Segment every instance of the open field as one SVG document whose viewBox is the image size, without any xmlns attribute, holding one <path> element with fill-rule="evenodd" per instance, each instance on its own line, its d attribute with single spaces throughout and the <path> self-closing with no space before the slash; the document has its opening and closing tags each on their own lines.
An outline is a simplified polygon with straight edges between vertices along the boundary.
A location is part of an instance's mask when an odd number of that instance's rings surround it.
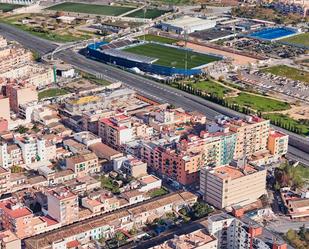
<svg viewBox="0 0 309 249">
<path fill-rule="evenodd" d="M 166 13 L 167 13 L 167 11 L 156 9 L 147 9 L 145 14 L 145 18 L 149 19 L 153 19 L 158 17 Z M 138 10 L 127 15 L 125 16 L 127 17 L 144 18 L 144 10 L 142 9 L 140 10 Z"/>
<path fill-rule="evenodd" d="M 231 92 L 232 90 L 226 87 L 211 80 L 204 80 L 196 83 L 189 83 L 189 85 L 196 89 L 198 89 L 206 92 L 211 95 L 213 94 L 220 98 L 222 98 L 227 94 Z"/>
<path fill-rule="evenodd" d="M 219 60 L 219 58 L 204 54 L 202 54 L 190 51 L 186 52 L 185 50 L 165 46 L 156 44 L 152 44 L 144 44 L 139 46 L 131 47 L 123 50 L 140 55 L 148 56 L 154 58 L 158 58 L 158 60 L 154 63 L 158 65 L 179 68 L 185 68 L 185 58 L 187 53 L 187 64 L 188 68 L 193 68 L 215 61 Z"/>
<path fill-rule="evenodd" d="M 309 33 L 305 33 L 297 35 L 287 38 L 281 39 L 280 41 L 286 42 L 298 45 L 306 46 L 309 47 Z"/>
<path fill-rule="evenodd" d="M 56 19 L 52 16 L 39 14 L 19 14 L 17 15 L 13 15 L 1 18 L 0 21 L 5 23 L 11 25 L 15 26 L 17 28 L 44 39 L 57 42 L 69 42 L 78 41 L 86 39 L 90 39 L 92 37 L 90 34 L 80 31 L 76 30 L 75 28 L 70 25 L 62 23 L 58 24 Z M 21 23 L 23 19 L 31 20 L 31 23 L 25 24 Z"/>
<path fill-rule="evenodd" d="M 80 3 L 66 2 L 56 5 L 52 6 L 47 10 L 63 11 L 92 14 L 102 15 L 113 16 L 117 16 L 132 10 L 135 8 L 127 7 L 116 6 L 102 5 L 88 4 Z"/>
<path fill-rule="evenodd" d="M 281 123 L 283 127 L 294 127 L 299 129 L 300 130 L 300 134 L 307 136 L 309 136 L 309 125 L 304 124 L 299 120 L 297 120 L 293 119 L 286 115 L 277 113 L 273 113 L 269 114 L 263 115 L 263 117 L 268 119 L 274 122 L 279 122 Z"/>
<path fill-rule="evenodd" d="M 277 111 L 281 111 L 286 110 L 290 108 L 290 106 L 288 103 L 273 99 L 262 96 L 254 95 L 246 93 L 241 93 L 236 97 L 228 98 L 227 100 L 231 103 L 237 104 L 240 106 L 244 106 L 248 107 L 257 111 L 264 112 Z"/>
<path fill-rule="evenodd" d="M 264 69 L 261 71 L 284 77 L 294 80 L 298 80 L 306 83 L 309 84 L 309 72 L 304 71 L 296 69 L 296 68 L 285 66 L 287 65 L 277 65 L 279 66 L 275 66 Z"/>
<path fill-rule="evenodd" d="M 146 34 L 145 36 L 143 35 L 136 38 L 143 41 L 145 37 L 146 42 L 147 41 L 151 41 L 163 43 L 168 44 L 172 44 L 178 42 L 178 41 L 179 40 L 170 38 L 154 35 L 150 34 Z"/>
<path fill-rule="evenodd" d="M 23 7 L 23 5 L 11 4 L 4 3 L 0 3 L 0 11 L 4 12 L 8 12 L 18 8 Z"/>
<path fill-rule="evenodd" d="M 59 96 L 64 95 L 70 92 L 68 92 L 68 91 L 64 89 L 54 88 L 53 89 L 49 89 L 42 91 L 38 93 L 39 100 L 46 98 Z"/>
</svg>

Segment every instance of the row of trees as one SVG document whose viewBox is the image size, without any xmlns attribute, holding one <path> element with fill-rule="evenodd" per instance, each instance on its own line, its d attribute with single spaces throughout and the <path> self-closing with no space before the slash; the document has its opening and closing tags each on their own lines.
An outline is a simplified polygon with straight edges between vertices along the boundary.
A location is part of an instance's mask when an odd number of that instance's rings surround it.
<svg viewBox="0 0 309 249">
<path fill-rule="evenodd" d="M 271 123 L 277 126 L 285 129 L 292 132 L 297 134 L 301 134 L 303 133 L 301 128 L 297 127 L 297 126 L 290 123 L 291 122 L 286 122 L 281 119 L 274 119 L 276 120 L 271 120 Z M 267 119 L 267 116 L 266 117 Z"/>
</svg>

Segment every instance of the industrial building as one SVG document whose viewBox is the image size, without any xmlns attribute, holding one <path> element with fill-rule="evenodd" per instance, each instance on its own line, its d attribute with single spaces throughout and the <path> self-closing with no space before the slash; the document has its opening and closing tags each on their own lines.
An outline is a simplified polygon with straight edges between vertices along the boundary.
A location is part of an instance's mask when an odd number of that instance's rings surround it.
<svg viewBox="0 0 309 249">
<path fill-rule="evenodd" d="M 182 34 L 186 31 L 188 34 L 197 31 L 214 28 L 216 25 L 216 21 L 214 20 L 203 19 L 195 17 L 185 16 L 184 16 L 177 19 L 171 21 L 163 22 L 161 25 L 162 30 L 169 32 L 173 32 L 178 34 Z"/>
</svg>

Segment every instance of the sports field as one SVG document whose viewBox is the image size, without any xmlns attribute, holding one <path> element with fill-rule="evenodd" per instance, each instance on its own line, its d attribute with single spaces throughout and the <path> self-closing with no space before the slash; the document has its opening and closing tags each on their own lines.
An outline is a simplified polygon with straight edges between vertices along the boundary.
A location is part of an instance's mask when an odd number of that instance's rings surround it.
<svg viewBox="0 0 309 249">
<path fill-rule="evenodd" d="M 171 67 L 180 68 L 185 68 L 185 59 L 187 53 L 187 68 L 194 68 L 211 62 L 220 60 L 220 58 L 204 54 L 194 52 L 190 51 L 186 52 L 185 50 L 181 49 L 174 48 L 162 45 L 154 44 L 145 44 L 138 46 L 127 48 L 123 50 L 125 51 L 141 55 L 148 56 L 154 58 L 159 58 L 154 64 Z"/>
<path fill-rule="evenodd" d="M 63 11 L 92 14 L 102 15 L 113 16 L 117 16 L 132 10 L 135 8 L 128 7 L 114 6 L 102 5 L 88 4 L 80 3 L 66 2 L 57 5 L 51 6 L 53 7 L 48 8 L 48 10 Z"/>
<path fill-rule="evenodd" d="M 287 42 L 293 44 L 305 46 L 309 48 L 309 33 L 305 33 L 297 35 L 287 38 L 282 39 L 279 41 Z"/>
<path fill-rule="evenodd" d="M 23 5 L 11 4 L 4 3 L 0 3 L 0 11 L 4 12 L 8 12 L 13 10 L 17 8 L 23 7 Z"/>
<path fill-rule="evenodd" d="M 137 39 L 142 40 L 151 41 L 163 43 L 168 44 L 172 44 L 178 42 L 178 41 L 179 40 L 170 38 L 154 35 L 150 34 L 146 34 L 144 37 L 144 35 L 137 37 Z"/>
<path fill-rule="evenodd" d="M 298 80 L 303 82 L 307 84 L 309 84 L 309 72 L 304 71 L 291 67 L 284 65 L 277 65 L 279 66 L 275 66 L 267 68 L 262 70 L 264 72 L 266 72 L 283 77 L 289 78 L 293 80 Z"/>
<path fill-rule="evenodd" d="M 167 11 L 156 9 L 147 9 L 144 17 L 144 10 L 142 9 L 131 13 L 128 15 L 125 16 L 129 17 L 142 18 L 153 19 L 158 17 L 166 13 L 167 13 Z"/>
</svg>

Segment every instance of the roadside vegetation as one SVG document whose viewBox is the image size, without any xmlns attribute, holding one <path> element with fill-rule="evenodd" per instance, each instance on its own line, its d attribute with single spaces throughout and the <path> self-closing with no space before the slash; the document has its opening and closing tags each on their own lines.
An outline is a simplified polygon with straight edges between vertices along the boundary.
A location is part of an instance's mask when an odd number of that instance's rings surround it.
<svg viewBox="0 0 309 249">
<path fill-rule="evenodd" d="M 299 81 L 298 80 L 303 82 L 309 84 L 309 72 L 308 72 L 291 67 L 284 65 L 277 65 L 279 66 L 275 66 L 263 69 L 262 71 L 265 73 L 271 73 L 271 74 L 287 78 L 297 81 Z M 309 36 L 308 38 L 308 43 L 309 41 Z"/>
<path fill-rule="evenodd" d="M 271 114 L 267 114 L 263 115 L 263 117 L 270 120 L 272 124 L 283 128 L 292 132 L 306 136 L 309 136 L 309 120 L 307 119 L 296 120 L 284 114 L 276 113 L 269 113 Z"/>
</svg>

